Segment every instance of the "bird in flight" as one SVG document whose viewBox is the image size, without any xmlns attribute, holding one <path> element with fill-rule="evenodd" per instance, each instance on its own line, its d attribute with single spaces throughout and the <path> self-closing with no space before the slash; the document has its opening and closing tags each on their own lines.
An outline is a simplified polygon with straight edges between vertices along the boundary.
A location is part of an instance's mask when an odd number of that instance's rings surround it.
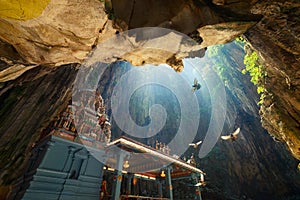
<svg viewBox="0 0 300 200">
<path fill-rule="evenodd" d="M 195 77 L 194 82 L 194 84 L 192 86 L 192 92 L 196 92 L 195 91 L 200 89 L 201 87 L 201 85 L 199 84 L 197 79 Z"/>
<path fill-rule="evenodd" d="M 199 141 L 196 143 L 190 143 L 189 146 L 191 146 L 195 148 L 196 149 L 202 142 L 203 141 Z"/>
<path fill-rule="evenodd" d="M 230 140 L 235 141 L 240 131 L 240 128 L 237 128 L 234 132 L 229 135 L 221 136 L 221 139 L 226 140 Z"/>
</svg>

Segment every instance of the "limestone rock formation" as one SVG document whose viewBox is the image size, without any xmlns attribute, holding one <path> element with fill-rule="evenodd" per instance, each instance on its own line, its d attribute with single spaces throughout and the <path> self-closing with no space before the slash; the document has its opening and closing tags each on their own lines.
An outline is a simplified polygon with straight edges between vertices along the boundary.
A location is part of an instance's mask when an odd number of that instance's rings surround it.
<svg viewBox="0 0 300 200">
<path fill-rule="evenodd" d="M 197 42 L 206 41 L 200 46 L 203 48 L 210 45 L 227 42 L 239 35 L 243 33 L 255 23 L 259 19 L 254 15 L 250 14 L 249 9 L 242 9 L 243 13 L 239 19 L 221 15 L 218 10 L 215 10 L 201 1 L 197 2 L 179 0 L 171 1 L 170 0 L 161 2 L 153 0 L 149 0 L 141 2 L 133 0 L 120 1 L 105 1 L 105 3 L 95 0 L 87 2 L 83 1 L 74 2 L 53 0 L 48 2 L 42 1 L 36 5 L 34 11 L 41 14 L 35 18 L 36 13 L 29 13 L 30 7 L 24 6 L 24 15 L 20 16 L 19 8 L 13 7 L 12 12 L 4 13 L 0 13 L 2 17 L 0 20 L 0 38 L 9 43 L 14 47 L 24 60 L 31 64 L 59 65 L 77 62 L 81 62 L 95 46 L 111 37 L 114 33 L 134 28 L 145 27 L 152 27 L 157 26 L 172 29 L 187 34 L 191 34 Z M 224 39 L 212 40 L 211 35 L 207 36 L 207 31 L 212 32 L 214 36 Z M 166 59 L 160 58 L 162 63 L 167 63 L 167 59 L 172 59 L 173 55 L 169 55 Z M 152 63 L 154 58 L 145 59 L 143 63 Z M 144 52 L 136 52 L 136 56 L 141 56 Z M 198 29 L 207 25 L 215 25 L 202 29 Z M 178 69 L 178 64 L 173 67 Z M 203 39 L 200 33 L 203 32 Z M 173 65 L 170 61 L 169 64 Z"/>
<path fill-rule="evenodd" d="M 0 116 L 1 120 L 0 125 L 0 131 L 1 135 L 0 148 L 1 153 L 0 162 L 1 173 L 0 180 L 0 185 L 9 185 L 21 177 L 22 171 L 27 162 L 26 161 L 29 157 L 32 146 L 40 137 L 45 126 L 48 125 L 49 121 L 59 114 L 66 106 L 71 98 L 70 88 L 74 81 L 76 73 L 76 65 L 67 65 L 59 68 L 39 67 L 34 68 L 26 72 L 14 81 L 8 81 L 1 84 L 0 101 L 1 107 Z"/>
<path fill-rule="evenodd" d="M 223 135 L 225 135 L 236 127 L 241 126 L 239 136 L 235 142 L 219 141 L 214 149 L 204 159 L 200 159 L 199 164 L 206 172 L 212 176 L 208 182 L 214 182 L 206 186 L 207 197 L 210 197 L 211 193 L 227 193 L 231 195 L 225 199 L 269 199 L 294 198 L 300 185 L 298 172 L 296 171 L 297 160 L 292 158 L 284 144 L 272 139 L 264 129 L 260 123 L 259 112 L 260 107 L 257 104 L 259 97 L 253 84 L 248 84 L 250 77 L 241 73 L 243 66 L 243 48 L 238 46 L 234 43 L 230 43 L 219 49 L 216 61 L 223 64 L 222 74 L 226 83 L 227 103 L 227 116 L 223 131 Z M 238 191 L 234 188 L 242 188 Z"/>
<path fill-rule="evenodd" d="M 265 101 L 261 109 L 262 124 L 268 131 L 272 135 L 278 139 L 285 142 L 295 157 L 300 160 L 300 93 L 300 71 L 299 67 L 300 53 L 300 31 L 299 24 L 300 21 L 298 17 L 300 13 L 300 4 L 294 4 L 290 2 L 277 2 L 271 3 L 266 2 L 257 5 L 253 8 L 253 12 L 264 15 L 263 19 L 254 27 L 245 34 L 253 48 L 257 50 L 265 60 L 267 75 L 265 82 L 265 86 L 267 90 Z"/>
<path fill-rule="evenodd" d="M 73 83 L 76 72 L 75 64 L 67 65 L 62 64 L 82 62 L 91 51 L 99 44 L 118 33 L 130 29 L 148 26 L 155 26 L 172 29 L 188 35 L 198 43 L 200 48 L 233 40 L 238 35 L 244 33 L 253 48 L 259 52 L 264 59 L 268 75 L 265 83 L 266 97 L 260 111 L 262 123 L 269 133 L 285 143 L 296 158 L 300 159 L 300 141 L 299 137 L 300 127 L 299 62 L 300 58 L 299 25 L 300 4 L 296 1 L 290 0 L 263 1 L 251 0 L 166 0 L 162 1 L 150 0 L 137 1 L 133 0 L 77 1 L 59 0 L 42 1 L 32 7 L 20 0 L 21 8 L 0 2 L 0 7 L 11 8 L 12 12 L 0 11 L 0 37 L 1 41 L 0 58 L 0 151 L 3 152 L 0 160 L 1 178 L 0 185 L 14 185 L 14 180 L 22 174 L 22 168 L 26 163 L 31 146 L 39 137 L 42 130 L 48 125 L 49 119 L 63 110 L 70 96 L 70 88 Z M 180 72 L 180 63 L 185 54 L 179 56 L 169 52 L 147 51 L 140 51 L 128 53 L 114 60 L 128 60 L 137 65 L 152 63 L 154 57 L 156 62 L 168 63 Z M 237 88 L 232 92 L 243 99 L 239 103 L 246 101 L 242 106 L 243 112 L 249 113 L 255 112 L 253 102 L 246 98 L 242 90 Z M 282 155 L 276 158 L 269 158 L 281 161 L 287 159 L 286 155 Z M 225 167 L 238 169 L 240 165 L 234 165 L 229 164 Z M 270 147 L 263 152 L 273 152 Z M 263 147 L 255 145 L 259 152 Z M 257 175 L 257 179 L 261 180 L 265 177 Z M 263 136 L 262 141 L 269 140 Z M 250 91 L 251 98 L 255 95 Z M 229 173 L 237 173 L 233 170 Z M 259 125 L 254 122 L 253 126 Z"/>
<path fill-rule="evenodd" d="M 32 64 L 50 64 L 58 66 L 62 64 L 79 62 L 85 58 L 86 54 L 90 52 L 98 37 L 99 31 L 107 24 L 107 16 L 104 11 L 104 5 L 98 1 L 66 1 L 68 0 L 59 1 L 53 0 L 48 3 L 46 7 L 41 7 L 41 12 L 39 9 L 31 10 L 33 8 L 25 6 L 26 2 L 20 5 L 24 5 L 24 13 L 30 13 L 39 10 L 41 14 L 36 17 L 30 15 L 23 18 L 11 19 L 15 16 L 14 12 L 4 15 L 3 12 L 0 21 L 0 38 L 5 41 L 13 45 L 14 47 L 24 60 Z M 3 7 L 6 7 L 10 5 L 4 4 Z"/>
</svg>

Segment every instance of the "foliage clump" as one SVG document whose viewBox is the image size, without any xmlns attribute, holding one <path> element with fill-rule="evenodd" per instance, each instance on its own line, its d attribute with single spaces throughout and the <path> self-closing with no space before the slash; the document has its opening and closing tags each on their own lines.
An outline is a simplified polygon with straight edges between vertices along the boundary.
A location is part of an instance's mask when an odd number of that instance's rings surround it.
<svg viewBox="0 0 300 200">
<path fill-rule="evenodd" d="M 250 77 L 251 75 L 251 80 L 250 80 L 253 84 L 257 86 L 257 93 L 260 94 L 260 100 L 258 103 L 258 104 L 262 104 L 263 103 L 264 95 L 265 90 L 264 83 L 265 78 L 267 75 L 266 71 L 265 71 L 260 58 L 257 52 L 252 50 L 253 51 L 247 51 L 247 52 L 244 58 L 245 69 L 242 70 L 242 73 L 245 74 L 249 73 Z"/>
<path fill-rule="evenodd" d="M 257 52 L 253 51 L 250 55 L 246 54 L 244 59 L 245 69 L 243 69 L 241 73 L 246 74 L 248 71 L 251 77 L 251 82 L 255 85 L 257 85 L 257 91 L 259 94 L 263 92 L 263 87 L 261 83 L 265 76 L 265 73 L 261 64 L 259 64 L 258 59 L 259 61 L 258 57 Z"/>
<path fill-rule="evenodd" d="M 257 88 L 257 93 L 260 94 L 260 100 L 257 104 L 262 104 L 265 97 L 265 92 L 264 81 L 267 74 L 264 69 L 263 62 L 258 53 L 252 49 L 246 40 L 241 36 L 234 41 L 234 44 L 240 47 L 245 49 L 245 53 L 244 60 L 245 67 L 242 71 L 243 75 L 248 73 L 251 77 L 251 81 Z M 208 57 L 213 58 L 213 63 L 212 68 L 217 72 L 219 76 L 223 81 L 226 86 L 229 81 L 230 83 L 230 77 L 232 77 L 232 73 L 230 70 L 233 61 L 230 59 L 231 55 L 225 45 L 216 45 L 208 48 Z"/>
</svg>

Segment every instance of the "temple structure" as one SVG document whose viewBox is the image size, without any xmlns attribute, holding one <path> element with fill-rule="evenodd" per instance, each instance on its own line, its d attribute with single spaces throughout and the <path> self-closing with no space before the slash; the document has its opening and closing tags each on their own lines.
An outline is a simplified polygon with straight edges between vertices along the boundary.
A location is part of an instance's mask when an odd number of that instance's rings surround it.
<svg viewBox="0 0 300 200">
<path fill-rule="evenodd" d="M 41 135 L 41 140 L 32 147 L 31 159 L 27 167 L 25 175 L 19 179 L 17 186 L 10 196 L 10 199 L 26 199 L 30 200 L 51 199 L 81 199 L 88 200 L 111 199 L 115 200 L 124 199 L 174 199 L 173 187 L 172 182 L 178 180 L 186 179 L 191 181 L 191 185 L 194 189 L 193 199 L 201 199 L 200 187 L 205 186 L 204 177 L 205 173 L 199 169 L 192 163 L 188 163 L 177 156 L 171 156 L 168 146 L 158 141 L 152 146 L 147 145 L 126 137 L 120 137 L 111 141 L 111 125 L 106 115 L 102 97 L 96 92 L 96 100 L 87 102 L 95 105 L 95 110 L 83 107 L 78 104 L 69 105 L 50 125 Z M 74 119 L 75 111 L 77 116 L 81 116 L 84 120 L 77 122 L 75 127 L 76 118 Z"/>
<path fill-rule="evenodd" d="M 107 145 L 108 151 L 113 151 L 116 156 L 114 160 L 110 158 L 106 161 L 108 165 L 114 166 L 114 179 L 112 199 L 118 199 L 120 196 L 125 199 L 129 198 L 134 199 L 140 199 L 144 198 L 149 199 L 160 199 L 165 198 L 170 200 L 174 199 L 173 194 L 173 189 L 172 180 L 181 179 L 194 179 L 195 189 L 194 199 L 202 199 L 201 196 L 200 187 L 205 185 L 204 178 L 205 173 L 199 169 L 178 158 L 175 158 L 165 153 L 126 137 L 120 137 Z M 131 179 L 136 176 L 141 177 L 150 181 L 155 181 L 158 186 L 157 195 L 154 197 L 150 196 L 133 195 L 131 191 Z M 125 196 L 120 194 L 123 179 L 122 176 L 129 173 L 126 171 L 135 172 L 127 180 L 127 188 Z M 147 191 L 143 194 L 147 195 Z M 133 153 L 136 156 L 132 156 Z M 161 183 L 165 181 L 165 184 Z"/>
<path fill-rule="evenodd" d="M 17 186 L 10 196 L 10 199 L 42 200 L 53 199 L 99 199 L 99 190 L 101 183 L 101 179 L 103 171 L 103 163 L 96 159 L 92 154 L 100 154 L 104 155 L 104 150 L 93 148 L 52 135 L 49 135 L 33 148 L 30 160 L 25 173 L 19 180 Z"/>
<path fill-rule="evenodd" d="M 25 175 L 19 180 L 19 186 L 13 192 L 11 199 L 28 199 L 32 200 L 37 199 L 99 199 L 103 177 L 112 177 L 111 188 L 107 190 L 104 199 L 174 199 L 172 182 L 181 179 L 185 179 L 192 180 L 192 184 L 196 184 L 194 197 L 197 199 L 201 199 L 200 187 L 205 185 L 203 178 L 204 172 L 180 159 L 172 157 L 160 151 L 125 137 L 118 138 L 102 148 L 95 146 L 90 142 L 91 146 L 84 145 L 70 140 L 53 135 L 50 135 L 33 148 L 31 160 Z M 139 160 L 130 159 L 131 153 L 137 153 L 141 155 Z M 137 178 L 141 182 L 147 182 L 148 186 L 137 186 Z M 163 163 L 167 164 L 162 168 L 158 167 Z M 138 191 L 134 188 L 138 187 Z M 150 188 L 147 192 L 147 187 Z"/>
</svg>

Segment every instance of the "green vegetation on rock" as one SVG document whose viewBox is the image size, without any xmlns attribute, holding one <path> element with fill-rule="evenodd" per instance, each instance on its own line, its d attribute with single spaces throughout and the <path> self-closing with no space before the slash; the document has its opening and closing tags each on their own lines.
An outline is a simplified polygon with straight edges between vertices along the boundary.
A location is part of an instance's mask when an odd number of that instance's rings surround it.
<svg viewBox="0 0 300 200">
<path fill-rule="evenodd" d="M 241 71 L 243 72 L 241 73 L 246 74 L 248 71 L 251 77 L 251 82 L 255 85 L 257 85 L 257 91 L 259 94 L 263 92 L 264 90 L 263 86 L 261 84 L 262 79 L 264 79 L 265 75 L 265 73 L 261 64 L 259 64 L 257 51 L 256 53 L 255 51 L 250 54 L 249 56 L 247 53 L 244 59 L 244 63 L 246 67 L 246 68 Z"/>
<path fill-rule="evenodd" d="M 264 84 L 264 80 L 267 74 L 263 67 L 262 62 L 257 52 L 255 51 L 249 47 L 248 48 L 250 49 L 246 50 L 246 54 L 244 58 L 245 69 L 242 70 L 242 73 L 245 74 L 249 73 L 250 77 L 251 75 L 251 80 L 250 80 L 253 84 L 257 86 L 257 93 L 260 94 L 260 100 L 258 103 L 258 104 L 262 104 L 265 96 L 264 94 L 265 90 Z M 246 41 L 240 37 L 236 40 L 246 43 Z"/>
<path fill-rule="evenodd" d="M 212 46 L 208 47 L 207 53 L 209 58 L 212 58 L 213 62 L 212 68 L 215 70 L 226 86 L 231 83 L 231 86 L 235 82 L 232 80 L 235 76 L 233 74 L 234 70 L 230 69 L 237 67 L 235 61 L 232 57 L 235 51 L 232 47 L 232 45 L 245 49 L 245 54 L 240 56 L 244 56 L 244 61 L 245 67 L 242 71 L 243 74 L 249 74 L 251 78 L 250 80 L 257 88 L 257 93 L 260 94 L 260 100 L 257 104 L 262 104 L 265 96 L 264 94 L 265 90 L 264 84 L 264 80 L 267 74 L 263 67 L 262 60 L 259 56 L 259 54 L 250 47 L 245 39 L 241 37 L 238 37 L 231 46 L 219 45 Z"/>
</svg>

